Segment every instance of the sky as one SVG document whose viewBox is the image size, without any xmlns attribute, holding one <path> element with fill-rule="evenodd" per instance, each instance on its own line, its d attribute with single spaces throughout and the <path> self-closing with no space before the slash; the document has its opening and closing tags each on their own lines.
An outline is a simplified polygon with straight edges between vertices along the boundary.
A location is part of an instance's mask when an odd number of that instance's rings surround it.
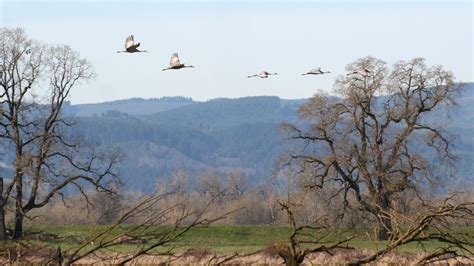
<svg viewBox="0 0 474 266">
<path fill-rule="evenodd" d="M 31 38 L 50 44 L 68 44 L 91 62 L 97 75 L 95 79 L 76 87 L 71 94 L 72 104 L 101 102 L 135 97 L 156 98 L 167 96 L 186 96 L 201 101 L 222 97 L 231 98 L 261 95 L 274 95 L 287 99 L 308 98 L 319 90 L 330 92 L 336 77 L 344 73 L 345 66 L 359 58 L 370 55 L 382 59 L 390 65 L 399 60 L 409 60 L 415 57 L 424 57 L 428 65 L 442 65 L 453 72 L 459 81 L 474 82 L 473 51 L 473 1 L 241 1 L 41 1 L 24 1 L 0 0 L 0 27 L 22 27 Z M 125 37 L 134 33 L 135 39 L 148 53 L 124 54 L 115 52 L 124 49 Z M 179 53 L 182 62 L 193 65 L 197 68 L 162 72 L 161 69 L 168 66 L 170 57 L 173 52 Z M 318 66 L 333 73 L 320 76 L 301 76 L 305 71 Z M 267 79 L 246 78 L 250 75 L 263 70 L 280 73 Z"/>
</svg>

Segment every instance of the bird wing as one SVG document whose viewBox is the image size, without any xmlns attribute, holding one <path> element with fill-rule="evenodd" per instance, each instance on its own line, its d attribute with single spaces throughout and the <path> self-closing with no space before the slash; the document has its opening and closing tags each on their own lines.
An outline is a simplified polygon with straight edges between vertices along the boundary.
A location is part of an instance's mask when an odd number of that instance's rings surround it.
<svg viewBox="0 0 474 266">
<path fill-rule="evenodd" d="M 125 49 L 127 49 L 132 46 L 134 45 L 134 37 L 135 36 L 131 35 L 130 36 L 126 38 L 125 47 Z"/>
<path fill-rule="evenodd" d="M 179 57 L 177 53 L 174 53 L 171 57 L 170 62 L 170 66 L 172 67 L 179 66 L 180 64 L 180 62 Z"/>
</svg>

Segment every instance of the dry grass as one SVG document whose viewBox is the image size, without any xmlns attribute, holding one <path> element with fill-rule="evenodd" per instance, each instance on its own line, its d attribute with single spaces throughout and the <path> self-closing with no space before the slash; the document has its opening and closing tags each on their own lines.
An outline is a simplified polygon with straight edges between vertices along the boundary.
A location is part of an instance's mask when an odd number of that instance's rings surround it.
<svg viewBox="0 0 474 266">
<path fill-rule="evenodd" d="M 142 256 L 127 265 L 163 265 L 167 264 L 176 265 L 213 265 L 223 261 L 225 259 L 231 257 L 236 254 L 221 254 L 217 255 L 206 249 L 194 248 L 187 250 L 176 256 L 162 255 L 153 256 L 149 255 Z M 325 253 L 309 254 L 304 261 L 302 265 L 337 265 L 346 264 L 369 255 L 373 252 L 369 251 L 359 250 L 336 250 L 333 254 Z M 0 258 L 0 265 L 25 264 L 23 263 L 40 265 L 50 263 L 52 254 L 54 254 L 54 250 L 43 247 L 22 247 L 23 249 L 19 257 L 13 250 L 10 259 L 2 255 Z M 270 249 L 267 249 L 259 253 L 247 256 L 240 256 L 222 263 L 232 265 L 238 264 L 251 265 L 283 265 L 283 260 Z M 407 253 L 390 253 L 372 265 L 413 264 L 426 254 L 421 253 L 414 255 Z M 123 253 L 115 253 L 109 252 L 86 257 L 76 262 L 76 264 L 89 265 L 108 265 L 113 264 L 125 256 Z M 472 265 L 474 262 L 474 258 L 463 258 L 458 260 L 450 259 L 439 262 L 444 265 Z"/>
</svg>

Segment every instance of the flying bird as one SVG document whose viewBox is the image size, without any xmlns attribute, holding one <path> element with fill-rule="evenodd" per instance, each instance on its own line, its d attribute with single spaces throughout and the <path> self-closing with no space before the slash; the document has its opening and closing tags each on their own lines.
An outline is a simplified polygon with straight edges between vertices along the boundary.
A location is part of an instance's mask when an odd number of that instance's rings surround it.
<svg viewBox="0 0 474 266">
<path fill-rule="evenodd" d="M 349 73 L 347 73 L 347 76 L 356 75 L 358 74 L 364 77 L 366 77 L 372 72 L 366 68 L 365 68 L 361 70 L 355 70 Z"/>
<path fill-rule="evenodd" d="M 181 64 L 180 61 L 178 54 L 179 53 L 173 53 L 170 60 L 170 67 L 168 67 L 161 70 L 163 71 L 170 70 L 174 69 L 175 70 L 183 68 L 194 68 L 194 66 L 190 65 Z"/>
<path fill-rule="evenodd" d="M 134 39 L 134 35 L 131 35 L 127 37 L 125 43 L 125 50 L 123 51 L 117 51 L 117 53 L 127 53 L 144 52 L 149 52 L 145 50 L 140 50 L 136 49 L 140 46 L 140 43 L 135 44 Z"/>
<path fill-rule="evenodd" d="M 329 71 L 322 71 L 320 67 L 312 69 L 306 73 L 302 74 L 303 75 L 320 75 L 328 73 L 332 73 Z"/>
<path fill-rule="evenodd" d="M 247 76 L 248 78 L 257 77 L 263 78 L 267 78 L 271 75 L 278 75 L 278 73 L 270 73 L 266 71 L 262 71 L 258 73 L 253 75 Z"/>
</svg>

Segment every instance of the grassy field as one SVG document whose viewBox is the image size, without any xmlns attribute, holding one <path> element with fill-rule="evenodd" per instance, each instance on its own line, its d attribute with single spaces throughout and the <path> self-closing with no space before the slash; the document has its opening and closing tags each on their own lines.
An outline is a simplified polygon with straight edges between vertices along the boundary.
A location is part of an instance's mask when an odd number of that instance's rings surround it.
<svg viewBox="0 0 474 266">
<path fill-rule="evenodd" d="M 287 226 L 264 226 L 254 225 L 250 226 L 240 225 L 213 225 L 206 227 L 197 227 L 192 229 L 182 237 L 173 242 L 170 246 L 176 247 L 176 250 L 181 251 L 196 247 L 218 253 L 236 252 L 245 253 L 261 250 L 273 243 L 286 243 L 291 232 L 291 228 Z M 107 226 L 45 226 L 35 225 L 27 228 L 27 235 L 36 232 L 43 232 L 55 236 L 54 240 L 47 241 L 29 240 L 30 242 L 34 242 L 53 247 L 59 246 L 63 249 L 67 249 L 79 246 L 79 243 L 83 243 L 96 234 L 107 228 Z M 368 235 L 365 231 L 345 230 L 337 233 L 332 233 L 324 241 L 333 241 L 350 236 L 355 236 L 347 245 L 359 249 L 376 250 L 384 246 L 383 242 L 369 240 Z M 432 241 L 430 242 L 424 242 L 423 246 L 416 243 L 411 243 L 400 248 L 398 251 L 402 252 L 415 253 L 422 252 L 424 247 L 428 250 L 433 250 L 444 245 L 441 243 Z M 108 251 L 128 252 L 133 251 L 137 246 L 133 244 L 127 244 L 114 247 Z M 455 228 L 454 230 L 461 232 L 469 231 L 474 233 L 474 227 L 468 227 L 466 228 Z M 123 228 L 116 231 L 117 234 L 124 230 Z M 158 250 L 164 250 L 168 248 L 161 248 Z"/>
</svg>

